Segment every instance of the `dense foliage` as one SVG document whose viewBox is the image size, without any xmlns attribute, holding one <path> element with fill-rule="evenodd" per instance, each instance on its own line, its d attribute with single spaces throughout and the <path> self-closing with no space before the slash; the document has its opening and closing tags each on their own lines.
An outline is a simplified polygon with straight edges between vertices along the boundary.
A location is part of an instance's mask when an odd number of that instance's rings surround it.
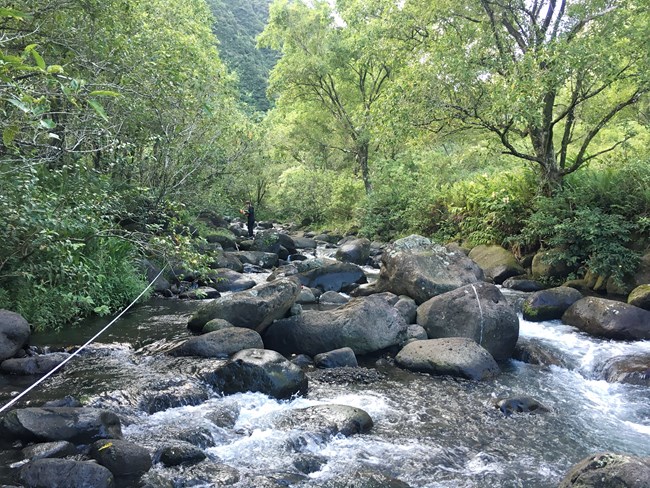
<svg viewBox="0 0 650 488">
<path fill-rule="evenodd" d="M 200 234 L 208 232 L 196 218 L 206 210 L 232 216 L 246 199 L 254 201 L 258 217 L 291 221 L 315 229 L 329 227 L 387 241 L 413 232 L 469 246 L 492 243 L 505 245 L 522 258 L 544 248 L 580 276 L 591 273 L 620 279 L 635 269 L 640 254 L 647 251 L 650 226 L 650 5 L 648 0 L 536 0 L 528 2 L 393 0 L 273 0 L 238 1 L 206 0 L 107 0 L 101 3 L 78 0 L 15 1 L 0 10 L 0 306 L 21 312 L 37 327 L 58 326 L 90 313 L 110 313 L 137 295 L 144 285 L 143 259 L 171 263 L 191 273 L 202 266 Z"/>
</svg>

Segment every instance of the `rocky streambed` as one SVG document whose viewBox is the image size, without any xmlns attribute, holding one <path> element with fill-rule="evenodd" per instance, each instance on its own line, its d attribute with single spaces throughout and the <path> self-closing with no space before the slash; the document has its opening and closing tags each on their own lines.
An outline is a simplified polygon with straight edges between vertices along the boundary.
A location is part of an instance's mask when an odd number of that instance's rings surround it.
<svg viewBox="0 0 650 488">
<path fill-rule="evenodd" d="M 206 301 L 155 298 L 139 306 L 1 420 L 0 481 L 13 486 L 72 486 L 71 481 L 89 486 L 384 487 L 517 487 L 598 486 L 598 479 L 620 479 L 628 486 L 647 486 L 650 474 L 650 391 L 643 368 L 650 354 L 650 341 L 642 337 L 611 338 L 612 321 L 601 320 L 605 334 L 588 333 L 555 317 L 534 322 L 525 318 L 536 307 L 532 292 L 516 292 L 484 282 L 483 269 L 465 256 L 455 255 L 418 238 L 398 243 L 386 252 L 378 281 L 352 263 L 309 260 L 299 267 L 295 261 L 260 274 L 243 273 L 255 283 L 246 291 L 222 291 L 223 297 Z M 32 344 L 64 349 L 82 342 L 105 320 L 63 336 L 32 336 Z M 3 404 L 34 380 L 34 376 L 0 374 L 0 399 Z M 560 317 L 574 304 L 562 294 Z M 625 329 L 643 335 L 643 325 Z"/>
</svg>

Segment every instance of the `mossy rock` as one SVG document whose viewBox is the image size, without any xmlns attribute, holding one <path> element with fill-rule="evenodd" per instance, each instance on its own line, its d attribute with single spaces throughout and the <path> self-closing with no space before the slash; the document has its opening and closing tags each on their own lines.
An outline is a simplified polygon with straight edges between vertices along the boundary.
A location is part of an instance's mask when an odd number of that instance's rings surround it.
<svg viewBox="0 0 650 488">
<path fill-rule="evenodd" d="M 635 288 L 629 295 L 627 301 L 628 304 L 636 306 L 642 308 L 646 310 L 650 310 L 650 284 L 644 284 Z"/>
</svg>

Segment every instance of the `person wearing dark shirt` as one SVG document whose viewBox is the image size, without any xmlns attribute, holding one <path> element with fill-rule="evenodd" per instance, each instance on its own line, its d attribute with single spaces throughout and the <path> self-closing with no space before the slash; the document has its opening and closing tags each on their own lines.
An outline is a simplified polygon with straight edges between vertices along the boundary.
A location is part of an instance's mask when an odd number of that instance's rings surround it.
<svg viewBox="0 0 650 488">
<path fill-rule="evenodd" d="M 242 209 L 242 213 L 247 216 L 247 223 L 248 233 L 249 237 L 253 238 L 253 230 L 255 223 L 254 208 L 250 201 L 246 201 L 246 210 Z"/>
</svg>

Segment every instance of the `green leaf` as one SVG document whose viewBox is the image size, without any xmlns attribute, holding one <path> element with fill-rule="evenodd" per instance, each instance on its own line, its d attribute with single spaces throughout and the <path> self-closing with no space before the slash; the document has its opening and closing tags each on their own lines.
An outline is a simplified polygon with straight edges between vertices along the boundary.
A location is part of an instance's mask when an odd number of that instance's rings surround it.
<svg viewBox="0 0 650 488">
<path fill-rule="evenodd" d="M 40 125 L 44 128 L 48 129 L 52 129 L 56 127 L 56 123 L 51 119 L 47 118 L 49 119 L 41 119 L 39 122 Z"/>
<path fill-rule="evenodd" d="M 8 99 L 9 103 L 10 103 L 18 108 L 25 113 L 31 112 L 30 111 L 30 109 L 26 104 L 19 100 L 13 99 Z"/>
<path fill-rule="evenodd" d="M 12 145 L 15 138 L 19 130 L 18 126 L 13 125 L 6 128 L 3 132 L 2 136 L 3 144 L 8 147 Z"/>
<path fill-rule="evenodd" d="M 88 104 L 92 107 L 99 116 L 106 121 L 108 121 L 108 118 L 103 107 L 100 103 L 95 100 L 88 100 Z"/>
<path fill-rule="evenodd" d="M 31 53 L 35 61 L 37 66 L 41 69 L 44 70 L 46 69 L 46 65 L 43 58 L 42 57 L 36 50 L 32 50 Z"/>
<path fill-rule="evenodd" d="M 21 20 L 31 17 L 29 15 L 22 12 L 18 10 L 12 8 L 0 7 L 0 18 L 4 17 L 7 18 L 13 18 Z"/>
<path fill-rule="evenodd" d="M 97 90 L 89 93 L 90 96 L 104 96 L 119 97 L 120 93 L 112 91 L 106 90 Z"/>
</svg>

